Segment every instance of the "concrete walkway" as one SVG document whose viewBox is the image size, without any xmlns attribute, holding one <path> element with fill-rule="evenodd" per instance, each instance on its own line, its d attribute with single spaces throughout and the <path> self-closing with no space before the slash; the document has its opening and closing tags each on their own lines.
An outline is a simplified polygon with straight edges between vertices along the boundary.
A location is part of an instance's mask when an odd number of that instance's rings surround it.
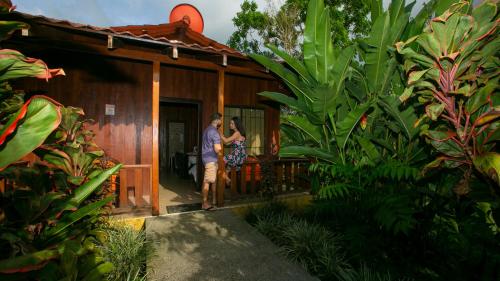
<svg viewBox="0 0 500 281">
<path fill-rule="evenodd" d="M 290 262 L 280 255 L 278 247 L 248 224 L 229 210 L 225 209 L 209 212 L 204 211 L 151 218 L 146 220 L 146 232 L 156 248 L 156 254 L 147 261 L 149 280 L 190 281 L 230 281 L 234 280 L 277 281 L 318 281 L 318 279 L 311 276 L 301 267 Z"/>
</svg>

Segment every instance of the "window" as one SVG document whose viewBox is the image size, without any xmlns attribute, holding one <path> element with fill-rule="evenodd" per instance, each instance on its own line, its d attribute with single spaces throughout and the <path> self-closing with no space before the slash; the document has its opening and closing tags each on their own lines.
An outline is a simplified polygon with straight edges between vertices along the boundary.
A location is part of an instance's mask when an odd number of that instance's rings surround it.
<svg viewBox="0 0 500 281">
<path fill-rule="evenodd" d="M 241 118 L 244 127 L 246 131 L 246 146 L 248 155 L 256 156 L 264 154 L 265 137 L 264 133 L 265 129 L 264 122 L 264 109 L 246 108 L 234 107 L 226 106 L 224 110 L 224 132 L 225 136 L 229 136 L 229 123 L 232 117 L 237 116 Z M 230 151 L 225 150 L 227 154 Z"/>
</svg>

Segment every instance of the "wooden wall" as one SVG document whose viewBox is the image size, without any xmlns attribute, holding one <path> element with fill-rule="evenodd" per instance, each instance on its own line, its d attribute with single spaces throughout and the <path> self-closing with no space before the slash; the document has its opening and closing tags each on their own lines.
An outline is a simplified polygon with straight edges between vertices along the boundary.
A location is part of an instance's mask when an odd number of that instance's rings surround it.
<svg viewBox="0 0 500 281">
<path fill-rule="evenodd" d="M 30 80 L 22 83 L 22 88 L 32 92 L 45 94 L 67 106 L 83 107 L 87 117 L 96 121 L 92 128 L 96 134 L 96 142 L 108 155 L 125 164 L 152 164 L 152 131 L 151 124 L 152 96 L 152 64 L 130 60 L 107 58 L 102 56 L 86 55 L 62 52 L 53 53 L 48 50 L 41 53 L 35 53 L 30 55 L 44 60 L 51 68 L 62 67 L 66 73 L 65 77 L 57 77 L 47 82 L 40 80 Z M 115 116 L 105 116 L 105 104 L 115 104 Z"/>
<path fill-rule="evenodd" d="M 67 106 L 82 107 L 89 118 L 97 121 L 92 127 L 96 134 L 96 142 L 108 155 L 125 164 L 152 164 L 152 130 L 151 126 L 152 94 L 152 64 L 144 62 L 95 55 L 58 51 L 43 50 L 43 52 L 30 52 L 26 50 L 27 55 L 43 59 L 51 68 L 62 67 L 66 73 L 66 77 L 58 77 L 47 82 L 33 79 L 21 82 L 22 88 L 30 92 L 45 94 Z M 173 66 L 161 65 L 160 78 L 160 96 L 168 99 L 195 101 L 201 103 L 201 132 L 208 124 L 210 115 L 217 111 L 217 85 L 218 77 L 215 71 L 203 70 Z M 274 133 L 279 141 L 279 106 L 257 95 L 260 91 L 282 91 L 276 81 L 231 74 L 225 74 L 225 105 L 256 107 L 265 109 L 266 131 L 266 153 L 269 153 L 272 134 Z M 105 104 L 115 104 L 115 116 L 105 116 Z M 194 143 L 189 143 L 185 151 L 190 151 Z"/>
<path fill-rule="evenodd" d="M 211 113 L 217 112 L 217 73 L 212 71 L 201 70 L 189 68 L 184 68 L 162 65 L 160 73 L 160 96 L 166 98 L 183 99 L 193 101 L 197 101 L 202 103 L 202 110 L 201 114 L 202 118 L 201 127 L 203 128 L 208 125 Z"/>
<path fill-rule="evenodd" d="M 280 110 L 279 105 L 267 99 L 257 95 L 260 92 L 267 91 L 284 92 L 284 90 L 280 88 L 278 82 L 275 80 L 268 80 L 232 74 L 226 74 L 225 81 L 225 104 L 228 105 L 247 107 L 253 107 L 265 109 L 265 120 L 265 153 L 270 155 L 272 136 L 274 132 L 277 141 L 279 142 L 279 116 Z"/>
</svg>

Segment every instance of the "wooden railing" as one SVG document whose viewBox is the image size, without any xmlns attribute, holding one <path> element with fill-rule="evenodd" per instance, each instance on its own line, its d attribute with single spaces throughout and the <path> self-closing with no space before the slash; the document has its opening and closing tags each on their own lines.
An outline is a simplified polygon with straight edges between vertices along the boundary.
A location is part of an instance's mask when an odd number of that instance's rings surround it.
<svg viewBox="0 0 500 281">
<path fill-rule="evenodd" d="M 303 159 L 282 159 L 258 161 L 258 160 L 249 159 L 243 165 L 239 172 L 233 167 L 229 173 L 230 183 L 231 199 L 238 199 L 244 197 L 266 193 L 279 194 L 310 189 L 310 185 L 307 179 L 307 166 L 310 161 Z M 267 169 L 273 169 L 269 172 Z"/>
<path fill-rule="evenodd" d="M 118 201 L 115 207 L 121 208 L 151 206 L 152 169 L 150 164 L 139 164 L 137 165 L 125 165 L 120 169 L 119 178 L 119 184 Z"/>
</svg>

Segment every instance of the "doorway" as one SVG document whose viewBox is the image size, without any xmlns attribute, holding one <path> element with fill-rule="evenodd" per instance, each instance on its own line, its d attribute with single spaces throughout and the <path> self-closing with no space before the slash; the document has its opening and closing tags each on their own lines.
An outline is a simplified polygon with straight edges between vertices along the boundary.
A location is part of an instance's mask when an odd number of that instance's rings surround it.
<svg viewBox="0 0 500 281">
<path fill-rule="evenodd" d="M 159 138 L 159 166 L 160 171 L 159 202 L 160 214 L 167 214 L 167 209 L 176 208 L 174 207 L 201 203 L 201 193 L 199 189 L 200 175 L 200 142 L 201 136 L 200 127 L 201 105 L 197 102 L 178 100 L 165 99 L 160 101 Z"/>
</svg>

